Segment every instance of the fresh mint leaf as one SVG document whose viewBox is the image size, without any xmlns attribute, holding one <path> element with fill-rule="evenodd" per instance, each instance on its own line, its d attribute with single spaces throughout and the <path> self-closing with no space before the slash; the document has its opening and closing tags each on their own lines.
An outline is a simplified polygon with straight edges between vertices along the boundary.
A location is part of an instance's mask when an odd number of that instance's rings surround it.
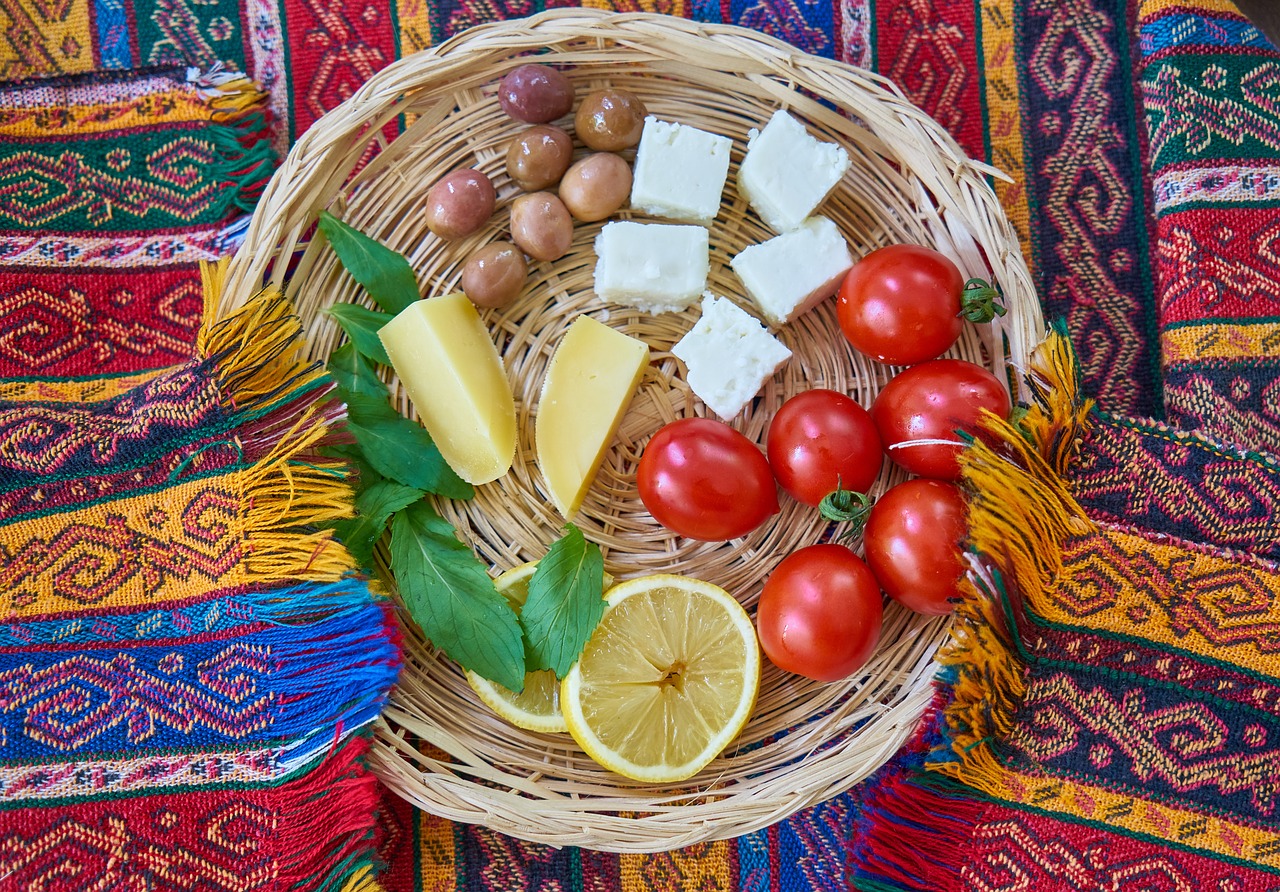
<svg viewBox="0 0 1280 892">
<path fill-rule="evenodd" d="M 423 499 L 396 513 L 392 519 L 391 556 L 398 587 L 409 612 L 432 643 L 465 668 L 517 692 L 523 689 L 526 668 L 520 627 L 513 609 L 495 588 L 491 578 L 473 552 L 458 539 L 452 526 Z"/>
<path fill-rule="evenodd" d="M 383 476 L 370 466 L 359 447 L 353 443 L 347 443 L 336 445 L 321 446 L 320 453 L 328 457 L 340 459 L 353 468 L 358 478 L 355 482 L 360 489 L 366 488 L 384 480 Z"/>
<path fill-rule="evenodd" d="M 370 411 L 367 398 L 348 403 L 348 426 L 372 467 L 382 475 L 406 485 L 454 499 L 470 499 L 474 494 L 474 488 L 458 476 L 443 458 L 427 432 L 421 425 L 394 412 L 389 405 L 386 414 L 380 410 Z"/>
<path fill-rule="evenodd" d="M 391 516 L 424 496 L 421 490 L 391 481 L 383 480 L 361 488 L 355 500 L 355 516 L 338 522 L 333 526 L 338 536 L 360 565 L 367 568 L 372 566 L 374 547 L 384 531 Z"/>
<path fill-rule="evenodd" d="M 569 522 L 564 534 L 539 561 L 529 585 L 529 595 L 520 614 L 520 623 L 525 633 L 529 657 L 528 670 L 551 669 L 561 679 L 578 658 L 586 642 L 600 621 L 605 605 L 602 597 L 604 576 L 602 555 L 597 544 L 588 542 L 576 526 Z"/>
<path fill-rule="evenodd" d="M 474 495 L 473 487 L 458 476 L 443 458 L 427 431 L 421 425 L 402 416 L 390 405 L 388 388 L 379 378 L 371 362 L 355 350 L 350 343 L 331 353 L 328 369 L 337 386 L 338 395 L 348 406 L 347 428 L 354 436 L 365 461 L 381 475 L 404 485 L 450 498 L 467 499 Z"/>
<path fill-rule="evenodd" d="M 379 377 L 373 365 L 355 349 L 353 344 L 347 343 L 332 352 L 327 365 L 327 370 L 344 396 L 358 395 L 380 399 L 390 407 L 388 388 Z"/>
<path fill-rule="evenodd" d="M 344 267 L 357 282 L 364 287 L 371 299 L 383 309 L 392 314 L 397 314 L 419 299 L 420 294 L 412 268 L 405 257 L 338 219 L 327 211 L 320 211 L 318 224 Z"/>
<path fill-rule="evenodd" d="M 389 314 L 370 309 L 360 305 L 345 303 L 337 303 L 329 307 L 325 312 L 336 320 L 346 333 L 357 352 L 370 359 L 385 365 L 391 365 L 390 360 L 378 335 L 379 329 L 394 317 Z"/>
</svg>

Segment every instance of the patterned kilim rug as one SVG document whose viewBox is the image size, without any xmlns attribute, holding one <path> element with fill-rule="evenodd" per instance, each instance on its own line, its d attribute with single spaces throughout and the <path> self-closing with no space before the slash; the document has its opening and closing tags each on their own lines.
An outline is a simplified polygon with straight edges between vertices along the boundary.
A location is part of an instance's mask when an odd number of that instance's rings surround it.
<svg viewBox="0 0 1280 892">
<path fill-rule="evenodd" d="M 345 549 L 316 526 L 351 512 L 343 469 L 316 454 L 343 413 L 321 368 L 294 360 L 300 328 L 282 298 L 265 293 L 236 317 L 215 321 L 206 311 L 216 297 L 221 268 L 200 264 L 227 255 L 272 167 L 264 95 L 236 74 L 157 69 L 26 81 L 0 93 L 0 473 L 0 888 L 25 890 L 362 888 L 372 885 L 377 782 L 363 765 L 367 726 L 379 712 L 398 669 L 400 652 L 388 611 L 356 577 Z"/>
<path fill-rule="evenodd" d="M 1271 888 L 1276 845 L 1269 837 L 1276 711 L 1270 606 L 1276 555 L 1275 464 L 1258 451 L 1280 450 L 1275 167 L 1280 148 L 1274 53 L 1249 23 L 1223 0 L 1080 0 L 844 0 L 719 3 L 616 0 L 597 4 L 741 24 L 894 77 L 910 98 L 949 127 L 969 153 L 1010 172 L 1014 182 L 995 184 L 1031 262 L 1048 316 L 1063 320 L 1073 351 L 1061 346 L 1042 432 L 1047 469 L 1026 453 L 1022 468 L 987 462 L 1039 536 L 1030 552 L 989 547 L 992 569 L 959 637 L 967 655 L 926 734 L 870 788 L 868 808 L 848 795 L 740 839 L 649 857 L 548 849 L 417 814 L 388 797 L 377 831 L 385 889 L 739 890 L 843 888 L 846 863 L 865 889 L 1056 888 Z M 195 261 L 227 254 L 264 173 L 261 127 L 270 118 L 277 153 L 380 66 L 479 21 L 528 15 L 553 2 L 443 0 L 376 2 L 0 0 L 0 78 L 96 73 L 87 82 L 43 81 L 0 89 L 6 147 L 19 146 L 0 160 L 0 300 L 31 314 L 83 307 L 20 327 L 0 323 L 0 351 L 20 345 L 1 396 L 70 412 L 140 393 L 129 388 L 195 355 L 201 314 Z M 221 696 L 177 711 L 211 765 L 241 765 L 227 753 L 278 752 L 272 767 L 224 784 L 146 782 L 113 764 L 83 777 L 129 777 L 145 795 L 29 800 L 0 791 L 0 858 L 79 850 L 196 853 L 153 879 L 156 887 L 263 888 L 285 876 L 302 888 L 336 888 L 368 859 L 368 814 L 342 810 L 318 835 L 325 858 L 297 864 L 301 835 L 272 840 L 245 828 L 270 826 L 334 777 L 348 781 L 353 803 L 368 792 L 354 742 L 334 746 L 377 705 L 367 697 L 349 701 L 281 655 L 278 726 L 234 726 L 225 715 L 249 715 L 245 659 L 219 676 Z M 326 636 L 325 620 L 354 609 L 377 642 L 384 627 L 366 591 L 287 570 L 270 584 L 211 583 L 149 626 L 122 604 L 68 607 L 45 623 L 17 603 L 3 666 L 40 674 L 27 641 L 63 641 L 62 618 L 76 621 L 70 648 L 104 647 L 125 654 L 119 636 L 134 635 L 129 666 L 153 659 L 157 693 L 168 671 L 206 673 L 196 648 L 145 653 L 146 634 L 218 641 L 275 633 L 274 646 L 322 650 L 340 667 L 346 643 Z M 179 491 L 189 477 L 229 480 L 268 459 L 285 420 L 235 415 L 235 401 L 203 430 L 158 411 L 155 431 L 185 446 L 162 459 L 126 439 L 119 475 L 78 472 L 56 487 L 14 486 L 14 528 L 34 501 L 78 510 L 95 486 L 153 500 Z M 96 738 L 58 751 L 62 763 L 94 766 L 151 748 L 192 753 L 166 724 L 171 697 L 158 693 Z M 148 128 L 92 109 L 126 106 L 141 117 L 182 103 L 143 101 L 147 93 L 201 97 L 163 140 L 141 142 Z M 322 384 L 299 384 L 290 418 L 307 410 L 327 418 Z M 84 698 L 70 680 L 37 716 L 58 716 Z M 53 744 L 31 744 L 4 765 L 49 766 Z M 151 803 L 181 788 L 168 810 L 121 814 L 121 802 Z M 9 828 L 31 808 L 46 849 Z M 394 669 L 370 656 L 364 683 L 375 692 Z M 264 85 L 260 103 L 242 83 L 214 71 L 219 63 Z M 1078 393 L 1092 394 L 1113 415 L 1077 406 Z M 214 801 L 211 787 L 257 792 Z M 92 173 L 99 198 L 77 202 Z M 36 209 L 35 194 L 68 196 Z M 1145 416 L 1210 433 L 1183 433 Z M 205 146 L 175 149 L 180 134 Z M 235 801 L 236 829 L 222 817 Z"/>
</svg>

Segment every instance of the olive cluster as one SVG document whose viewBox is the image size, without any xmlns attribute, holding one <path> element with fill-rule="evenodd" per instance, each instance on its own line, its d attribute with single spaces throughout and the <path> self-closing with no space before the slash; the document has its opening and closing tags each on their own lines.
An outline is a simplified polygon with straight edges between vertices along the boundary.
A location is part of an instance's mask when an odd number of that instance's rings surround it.
<svg viewBox="0 0 1280 892">
<path fill-rule="evenodd" d="M 510 206 L 510 241 L 493 241 L 475 252 L 462 269 L 462 291 L 478 306 L 502 307 L 522 291 L 527 277 L 527 257 L 550 262 L 567 254 L 572 242 L 574 221 L 593 222 L 605 219 L 626 205 L 632 186 L 632 169 L 619 153 L 639 144 L 646 112 L 643 102 L 630 91 L 608 88 L 592 91 L 578 104 L 572 129 L 589 153 L 574 161 L 574 138 L 555 122 L 571 114 L 576 97 L 572 82 L 561 72 L 547 65 L 528 63 L 514 68 L 501 79 L 496 96 L 502 109 L 514 119 L 530 125 L 511 140 L 506 157 L 506 173 L 524 192 Z M 452 170 L 433 185 L 429 193 L 426 220 L 429 230 L 440 238 L 452 240 L 474 235 L 486 225 L 496 208 L 496 189 L 488 176 L 477 169 Z"/>
</svg>

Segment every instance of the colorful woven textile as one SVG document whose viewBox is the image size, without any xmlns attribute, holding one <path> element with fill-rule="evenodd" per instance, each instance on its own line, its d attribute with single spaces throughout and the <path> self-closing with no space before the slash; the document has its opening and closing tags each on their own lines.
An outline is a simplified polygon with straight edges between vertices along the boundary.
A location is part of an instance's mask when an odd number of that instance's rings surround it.
<svg viewBox="0 0 1280 892">
<path fill-rule="evenodd" d="M 1151 137 L 1150 158 L 1157 220 L 1161 345 L 1168 419 L 1233 441 L 1273 451 L 1280 450 L 1280 358 L 1276 326 L 1280 313 L 1280 218 L 1280 115 L 1274 92 L 1280 56 L 1253 28 L 1222 3 L 1182 4 L 1146 3 L 1141 31 L 1145 67 L 1141 84 Z"/>
<path fill-rule="evenodd" d="M 850 856 L 853 886 L 867 890 L 1188 888 L 1280 890 L 1274 785 L 1279 707 L 1275 658 L 1280 545 L 1275 509 L 1280 462 L 1275 457 L 1276 319 L 1269 313 L 1276 206 L 1264 173 L 1280 154 L 1280 111 L 1259 90 L 1280 64 L 1280 56 L 1225 2 L 1150 2 L 1141 9 L 1142 80 L 1159 236 L 1156 254 L 1165 403 L 1171 419 L 1194 430 L 1098 411 L 1081 402 L 1068 349 L 1059 343 L 1035 372 L 1043 403 L 1033 409 L 1034 449 L 1006 430 L 1016 463 L 979 450 L 966 472 L 978 495 L 970 517 L 982 568 L 956 637 L 936 709 L 909 758 L 887 769 L 869 788 Z"/>
<path fill-rule="evenodd" d="M 262 94 L 238 75 L 199 75 L 178 69 L 127 75 L 109 74 L 26 82 L 0 92 L 0 249 L 0 311 L 5 321 L 0 341 L 0 397 L 74 401 L 103 399 L 130 389 L 153 371 L 193 357 L 203 306 L 199 262 L 225 256 L 234 250 L 250 209 L 272 169 Z"/>
<path fill-rule="evenodd" d="M 1087 591 L 1121 591 L 1105 572 L 1156 553 L 1151 532 L 1198 544 L 1158 553 L 1179 582 L 1215 567 L 1222 578 L 1265 571 L 1275 556 L 1274 121 L 1269 79 L 1275 63 L 1255 30 L 1224 0 L 759 0 L 757 3 L 599 1 L 601 5 L 743 24 L 803 48 L 880 70 L 984 159 L 1013 177 L 993 184 L 1021 236 L 1048 315 L 1064 321 L 1083 383 L 1106 409 L 1073 428 L 1083 440 L 1069 469 L 1070 494 L 1048 488 L 1075 519 L 1059 542 L 1064 566 L 1078 566 Z M 620 856 L 531 845 L 412 812 L 387 796 L 376 837 L 386 866 L 379 876 L 386 889 L 825 890 L 843 887 L 847 842 L 855 829 L 860 888 L 957 889 L 957 873 L 921 856 L 964 844 L 975 888 L 1164 888 L 1152 877 L 1177 877 L 1201 888 L 1267 889 L 1277 884 L 1258 871 L 1274 853 L 1258 832 L 1270 813 L 1247 811 L 1265 800 L 1273 692 L 1240 653 L 1248 636 L 1229 621 L 1267 628 L 1268 614 L 1249 615 L 1249 591 L 1056 615 L 975 616 L 974 633 L 999 633 L 990 652 L 1035 680 L 1036 713 L 1005 710 L 1002 722 L 1043 717 L 1010 743 L 973 749 L 1010 762 L 986 787 L 949 757 L 929 756 L 944 771 L 922 771 L 931 746 L 941 734 L 919 740 L 870 790 L 870 808 L 845 795 L 756 834 L 657 856 Z M 0 77 L 19 77 L 179 64 L 245 71 L 265 86 L 277 152 L 382 65 L 484 20 L 526 15 L 558 2 L 319 2 L 319 0 L 0 0 Z M 40 239 L 14 225 L 0 237 L 0 260 L 48 256 L 68 277 L 58 307 L 82 301 L 72 319 L 110 320 L 123 282 L 153 306 L 180 306 L 188 351 L 200 316 L 194 269 L 165 257 L 216 257 L 235 244 L 236 220 Z M 0 398 L 39 397 L 52 403 L 111 400 L 155 371 L 187 357 L 161 321 L 143 326 L 162 347 L 137 348 L 111 324 L 81 324 L 82 349 L 96 358 L 152 354 L 105 376 L 0 382 Z M 229 469 L 241 458 L 218 442 L 217 424 L 148 467 L 149 484 L 128 473 L 94 478 L 125 493 L 163 488 L 201 470 Z M 137 640 L 201 627 L 210 636 L 241 627 L 239 617 L 295 598 L 238 602 L 230 593 L 165 609 Z M 14 505 L 75 503 L 76 479 L 13 490 Z M 31 617 L 5 631 L 30 641 L 59 640 L 60 620 Z M 142 282 L 135 269 L 182 266 L 165 299 L 159 276 Z M 1004 783 L 1029 784 L 1029 764 L 1046 759 L 1058 774 L 1008 794 Z M 0 295 L 45 288 L 44 274 L 25 270 Z M 1152 734 L 1130 753 L 1124 731 L 1145 717 Z M 1125 777 L 1125 799 L 1115 789 L 1064 778 Z M 1011 573 L 991 584 L 983 604 L 1003 604 Z M 117 83 L 139 90 L 152 74 L 130 70 Z M 1146 415 L 1204 428 L 1218 437 L 1179 431 Z M 145 436 L 123 442 L 120 453 L 147 454 Z M 959 701 L 939 701 L 939 718 L 963 714 Z M 247 205 L 255 178 L 232 176 Z M 244 173 L 250 152 L 217 169 Z M 1179 807 L 1149 809 L 1145 790 Z M 1084 793 L 1058 809 L 1050 796 Z"/>
<path fill-rule="evenodd" d="M 1269 508 L 1280 464 L 1205 437 L 1104 415 L 1079 402 L 1067 348 L 1050 344 L 1034 378 L 1046 389 L 1044 405 L 1033 409 L 1031 447 L 1011 428 L 1004 429 L 1005 449 L 976 449 L 965 473 L 975 492 L 970 528 L 979 554 L 974 591 L 962 610 L 936 715 L 919 742 L 914 764 L 893 766 L 871 788 L 850 855 L 855 889 L 944 890 L 1010 888 L 1015 879 L 1037 889 L 1280 888 L 1280 840 L 1274 824 L 1276 747 L 1280 711 L 1274 655 L 1280 570 L 1273 559 L 1278 544 Z M 1170 506 L 1177 535 L 1114 519 L 1118 476 L 1140 468 L 1147 500 Z M 1242 522 L 1259 533 L 1243 552 Z M 1132 512 L 1139 521 L 1151 516 L 1149 504 Z M 1230 503 L 1223 503 L 1223 480 L 1230 480 Z"/>
<path fill-rule="evenodd" d="M 351 512 L 343 467 L 316 454 L 343 412 L 322 369 L 296 360 L 299 326 L 282 297 L 265 293 L 232 319 L 209 318 L 221 273 L 200 263 L 227 255 L 272 167 L 263 94 L 235 74 L 152 71 L 23 82 L 0 93 L 0 516 L 0 887 L 25 890 L 176 889 L 243 890 L 373 888 L 376 782 L 364 765 L 365 737 L 399 669 L 398 641 L 387 609 L 354 574 L 349 555 L 319 525 Z"/>
</svg>

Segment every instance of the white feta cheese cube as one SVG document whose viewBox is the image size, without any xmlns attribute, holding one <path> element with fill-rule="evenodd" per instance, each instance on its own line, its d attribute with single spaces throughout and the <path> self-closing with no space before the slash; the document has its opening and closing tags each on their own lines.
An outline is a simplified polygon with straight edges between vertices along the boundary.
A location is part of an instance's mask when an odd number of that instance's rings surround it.
<svg viewBox="0 0 1280 892">
<path fill-rule="evenodd" d="M 752 130 L 749 135 L 748 150 L 738 172 L 737 182 L 739 191 L 766 224 L 779 233 L 794 230 L 821 204 L 842 178 L 850 165 L 848 153 L 841 146 L 815 139 L 795 117 L 779 109 L 761 132 Z"/>
<path fill-rule="evenodd" d="M 731 259 L 730 265 L 765 318 L 773 325 L 782 325 L 804 313 L 835 292 L 853 263 L 848 245 L 834 222 L 825 217 L 815 216 L 806 220 L 799 228 L 747 248 Z"/>
<path fill-rule="evenodd" d="M 701 226 L 665 224 L 651 224 L 623 221 L 607 223 L 596 237 L 595 291 L 600 298 L 653 313 L 683 310 L 705 290 L 709 267 L 709 231 Z"/>
<path fill-rule="evenodd" d="M 763 385 L 792 354 L 790 350 L 767 331 L 756 319 L 729 300 L 707 292 L 703 297 L 701 317 L 693 327 L 671 350 L 687 367 L 687 381 L 692 390 L 712 411 L 726 421 L 735 417 L 760 390 Z"/>
<path fill-rule="evenodd" d="M 634 167 L 633 183 L 630 199 L 632 208 L 652 215 L 709 226 L 719 211 L 730 160 L 731 139 L 677 123 L 661 121 L 649 115 L 645 121 Z"/>
</svg>

